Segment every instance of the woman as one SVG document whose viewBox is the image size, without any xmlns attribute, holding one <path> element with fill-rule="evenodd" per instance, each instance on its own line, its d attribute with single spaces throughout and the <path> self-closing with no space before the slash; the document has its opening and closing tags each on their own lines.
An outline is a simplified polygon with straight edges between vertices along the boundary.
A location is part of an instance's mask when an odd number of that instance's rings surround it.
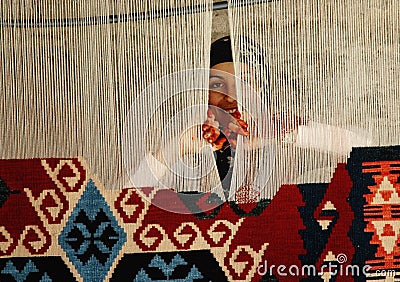
<svg viewBox="0 0 400 282">
<path fill-rule="evenodd" d="M 267 71 L 268 67 L 265 63 L 266 55 L 261 47 L 249 39 L 241 38 L 248 51 L 240 50 L 239 55 L 241 61 L 247 64 L 236 63 L 237 67 L 248 75 L 243 75 L 245 81 L 239 79 L 235 74 L 235 65 L 231 50 L 232 42 L 228 36 L 215 41 L 211 46 L 210 59 L 209 94 L 207 118 L 202 127 L 203 137 L 213 148 L 216 166 L 225 198 L 231 200 L 241 186 L 251 185 L 256 192 L 260 192 L 268 181 L 273 167 L 274 149 L 277 140 L 286 140 L 296 146 L 318 149 L 345 155 L 350 151 L 352 146 L 363 146 L 371 144 L 369 139 L 354 132 L 333 126 L 310 122 L 306 123 L 300 118 L 287 115 L 270 115 L 268 105 L 257 99 L 257 94 L 268 95 L 268 80 L 262 87 L 253 81 L 252 72 L 261 69 Z M 165 154 L 169 154 L 169 148 L 163 148 L 153 154 L 149 154 L 131 178 L 136 187 L 145 186 L 159 186 L 160 180 L 168 176 L 170 170 L 162 163 L 165 159 Z M 254 110 L 239 112 L 249 107 L 238 103 L 238 89 L 241 89 L 242 101 L 247 100 L 258 106 L 262 106 L 260 111 Z M 252 167 L 252 169 L 239 173 L 233 169 L 235 157 L 242 167 Z M 248 155 L 256 156 L 256 162 L 249 165 L 245 160 Z M 320 138 L 321 135 L 334 136 L 334 138 Z M 249 126 L 248 122 L 255 121 L 259 124 Z M 180 153 L 181 157 L 187 154 L 184 148 Z M 246 121 L 241 115 L 246 114 Z"/>
</svg>

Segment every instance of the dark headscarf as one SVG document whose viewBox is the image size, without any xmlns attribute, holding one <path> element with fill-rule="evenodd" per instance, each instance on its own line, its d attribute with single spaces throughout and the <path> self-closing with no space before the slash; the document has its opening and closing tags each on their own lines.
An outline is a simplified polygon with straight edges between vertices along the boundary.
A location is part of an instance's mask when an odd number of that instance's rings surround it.
<svg viewBox="0 0 400 282">
<path fill-rule="evenodd" d="M 255 68 L 262 66 L 267 67 L 267 55 L 264 49 L 255 41 L 245 36 L 238 36 L 237 41 L 235 44 L 237 47 L 237 53 L 239 56 L 238 60 Z M 218 64 L 226 62 L 233 62 L 232 41 L 230 36 L 225 36 L 215 41 L 211 44 L 210 57 L 210 68 Z"/>
<path fill-rule="evenodd" d="M 210 67 L 212 67 L 218 64 L 226 62 L 233 62 L 232 50 L 231 45 L 231 40 L 229 36 L 227 36 L 217 40 L 211 44 L 210 57 Z"/>
</svg>

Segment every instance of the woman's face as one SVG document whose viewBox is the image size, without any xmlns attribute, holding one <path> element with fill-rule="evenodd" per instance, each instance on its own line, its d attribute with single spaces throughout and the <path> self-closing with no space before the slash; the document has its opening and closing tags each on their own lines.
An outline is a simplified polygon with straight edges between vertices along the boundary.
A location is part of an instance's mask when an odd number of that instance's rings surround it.
<svg viewBox="0 0 400 282">
<path fill-rule="evenodd" d="M 210 69 L 209 88 L 209 105 L 214 106 L 213 111 L 217 121 L 221 121 L 226 113 L 233 114 L 238 108 L 236 92 L 236 81 L 234 67 L 234 62 L 224 62 L 226 63 L 221 63 L 214 66 Z"/>
</svg>

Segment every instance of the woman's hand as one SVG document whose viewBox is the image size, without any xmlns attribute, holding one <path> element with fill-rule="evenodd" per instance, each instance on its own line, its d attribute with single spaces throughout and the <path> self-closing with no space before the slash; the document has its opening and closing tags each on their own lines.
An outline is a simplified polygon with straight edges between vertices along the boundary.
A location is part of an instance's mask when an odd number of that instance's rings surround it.
<svg viewBox="0 0 400 282">
<path fill-rule="evenodd" d="M 279 112 L 272 116 L 272 127 L 273 129 L 271 133 L 271 137 L 275 138 L 280 141 L 287 143 L 295 143 L 296 138 L 297 134 L 297 130 L 299 126 L 307 124 L 304 119 L 298 116 L 285 113 Z"/>
<path fill-rule="evenodd" d="M 234 148 L 236 148 L 237 136 L 239 134 L 245 136 L 249 135 L 248 129 L 248 125 L 245 121 L 241 119 L 241 115 L 239 111 L 235 112 L 231 115 L 225 112 L 222 116 L 222 120 L 218 121 L 215 118 L 215 116 L 211 109 L 208 109 L 207 114 L 207 119 L 204 123 L 202 127 L 203 133 L 203 137 L 206 141 L 212 145 L 214 150 L 218 150 L 226 148 L 230 145 Z"/>
<path fill-rule="evenodd" d="M 207 117 L 206 121 L 202 124 L 203 137 L 208 143 L 213 144 L 218 139 L 220 135 L 219 122 L 215 120 L 215 116 L 210 108 L 207 112 Z"/>
<path fill-rule="evenodd" d="M 187 155 L 199 154 L 202 150 L 202 148 L 206 145 L 201 138 L 198 125 L 196 125 L 186 129 L 180 136 L 173 137 L 160 146 L 158 150 L 153 153 L 153 156 L 159 161 L 164 164 L 174 164 L 181 158 L 183 158 Z"/>
</svg>

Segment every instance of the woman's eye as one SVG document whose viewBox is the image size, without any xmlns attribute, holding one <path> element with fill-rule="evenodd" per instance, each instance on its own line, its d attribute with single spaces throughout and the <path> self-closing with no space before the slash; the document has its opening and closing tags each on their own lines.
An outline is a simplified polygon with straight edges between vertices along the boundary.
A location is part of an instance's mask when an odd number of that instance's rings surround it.
<svg viewBox="0 0 400 282">
<path fill-rule="evenodd" d="M 212 83 L 211 86 L 212 89 L 219 88 L 221 88 L 223 85 L 223 83 L 218 82 L 216 83 Z"/>
</svg>

